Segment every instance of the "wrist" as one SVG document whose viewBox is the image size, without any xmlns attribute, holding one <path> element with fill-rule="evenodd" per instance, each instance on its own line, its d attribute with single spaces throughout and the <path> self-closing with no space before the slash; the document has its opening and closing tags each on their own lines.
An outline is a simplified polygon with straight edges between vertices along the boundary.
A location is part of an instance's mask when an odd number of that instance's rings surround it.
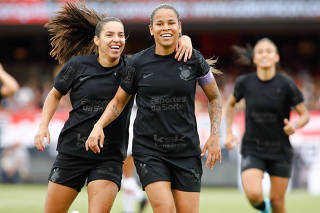
<svg viewBox="0 0 320 213">
<path fill-rule="evenodd" d="M 104 128 L 102 124 L 98 122 L 94 125 L 94 128 L 102 128 L 103 129 Z"/>
<path fill-rule="evenodd" d="M 297 123 L 296 123 L 294 123 L 293 126 L 295 130 L 300 127 L 299 126 Z"/>
<path fill-rule="evenodd" d="M 218 133 L 216 134 L 210 134 L 209 139 L 213 139 L 211 140 L 216 141 L 220 138 L 220 134 Z"/>
<path fill-rule="evenodd" d="M 48 124 L 44 123 L 40 123 L 39 128 L 41 129 L 48 128 Z"/>
</svg>

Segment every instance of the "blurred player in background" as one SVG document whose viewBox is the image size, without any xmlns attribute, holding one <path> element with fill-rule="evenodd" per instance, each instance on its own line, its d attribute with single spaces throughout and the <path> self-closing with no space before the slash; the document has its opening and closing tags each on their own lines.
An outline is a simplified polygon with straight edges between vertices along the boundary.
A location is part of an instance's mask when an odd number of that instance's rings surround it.
<svg viewBox="0 0 320 213">
<path fill-rule="evenodd" d="M 122 168 L 123 160 L 125 159 L 128 141 L 128 130 L 130 113 L 133 101 L 129 102 L 121 115 L 111 125 L 104 129 L 106 140 L 98 155 L 85 151 L 85 142 L 93 126 L 101 115 L 107 104 L 113 97 L 119 86 L 121 77 L 126 70 L 127 62 L 127 56 L 121 56 L 125 43 L 125 37 L 124 26 L 118 18 L 104 17 L 80 4 L 74 3 L 67 3 L 57 15 L 51 19 L 46 26 L 53 35 L 51 42 L 53 48 L 51 55 L 56 57 L 64 66 L 56 78 L 54 84 L 45 101 L 39 129 L 35 137 L 34 143 L 39 151 L 43 151 L 45 144 L 44 137 L 50 144 L 50 136 L 48 125 L 58 106 L 60 99 L 70 91 L 70 98 L 72 106 L 69 116 L 59 136 L 57 149 L 58 153 L 50 174 L 45 207 L 45 212 L 67 212 L 71 204 L 83 186 L 87 183 L 89 207 L 89 212 L 106 212 L 110 211 L 116 195 L 121 186 Z M 188 48 L 182 48 L 189 53 Z M 187 44 L 191 46 L 188 39 Z"/>
<path fill-rule="evenodd" d="M 142 213 L 146 207 L 148 203 L 148 201 L 146 197 L 144 192 L 142 191 L 140 186 L 137 183 L 136 179 L 134 175 L 134 170 L 135 168 L 133 159 L 132 154 L 129 154 L 124 162 L 123 171 L 123 175 L 121 184 L 123 191 L 122 198 L 124 213 L 134 213 L 136 202 L 137 201 L 138 201 L 139 207 L 138 213 Z"/>
<path fill-rule="evenodd" d="M 86 146 L 95 152 L 99 152 L 104 139 L 103 128 L 109 125 L 122 111 L 132 96 L 136 95 L 136 99 L 138 110 L 134 125 L 133 155 L 135 164 L 141 183 L 147 194 L 154 213 L 172 213 L 176 212 L 195 213 L 199 212 L 199 202 L 202 172 L 201 158 L 208 150 L 207 166 L 212 168 L 217 161 L 221 161 L 221 154 L 219 140 L 219 133 L 221 114 L 221 97 L 210 67 L 199 51 L 193 50 L 192 58 L 187 63 L 179 63 L 174 58 L 174 52 L 181 29 L 179 14 L 174 7 L 165 4 L 157 7 L 152 13 L 150 21 L 150 32 L 155 41 L 155 45 L 132 56 L 132 65 L 124 77 L 118 92 L 110 103 L 90 134 Z M 209 101 L 209 112 L 211 123 L 210 136 L 205 145 L 202 154 L 200 148 L 195 116 L 194 99 L 197 80 L 199 82 Z"/>
<path fill-rule="evenodd" d="M 245 133 L 242 139 L 241 152 L 242 156 L 241 163 L 241 172 L 242 184 L 247 197 L 252 206 L 263 213 L 267 213 L 271 212 L 271 207 L 273 213 L 285 213 L 285 195 L 292 169 L 293 151 L 289 138 L 297 129 L 306 125 L 309 120 L 309 113 L 303 102 L 303 96 L 292 79 L 278 72 L 278 63 L 280 59 L 277 47 L 274 42 L 267 38 L 263 38 L 256 43 L 253 50 L 237 47 L 236 50 L 240 56 L 240 62 L 249 65 L 255 65 L 256 72 L 243 75 L 238 78 L 235 84 L 233 95 L 229 98 L 226 109 L 227 127 L 226 147 L 229 149 L 234 149 L 236 139 L 232 131 L 232 122 L 234 117 L 235 105 L 243 98 L 246 104 L 245 121 Z M 271 187 L 270 196 L 270 200 L 263 198 L 262 180 L 265 170 L 270 176 Z M 299 116 L 298 120 L 290 122 L 289 117 L 292 106 L 295 109 Z"/>
<path fill-rule="evenodd" d="M 138 184 L 135 177 L 135 168 L 132 153 L 133 126 L 133 122 L 136 116 L 136 113 L 137 109 L 135 104 L 134 104 L 132 109 L 130 121 L 129 134 L 129 141 L 126 160 L 124 161 L 123 170 L 123 175 L 121 184 L 123 191 L 122 198 L 124 213 L 134 213 L 136 203 L 137 200 L 139 204 L 139 209 L 138 213 L 142 213 L 148 203 L 148 201 L 144 193 L 141 188 Z"/>
<path fill-rule="evenodd" d="M 20 167 L 21 163 L 20 161 L 21 157 L 20 151 L 18 151 L 19 144 L 18 143 L 5 148 L 4 149 L 1 156 L 1 161 L 0 176 L 2 182 L 5 183 L 15 183 L 19 182 L 20 179 L 20 175 L 24 173 L 23 172 L 21 173 L 22 170 L 28 168 L 24 168 Z M 14 94 L 19 88 L 19 84 L 17 82 L 11 75 L 6 72 L 1 63 L 0 64 L 0 100 L 4 97 L 10 96 Z"/>
</svg>

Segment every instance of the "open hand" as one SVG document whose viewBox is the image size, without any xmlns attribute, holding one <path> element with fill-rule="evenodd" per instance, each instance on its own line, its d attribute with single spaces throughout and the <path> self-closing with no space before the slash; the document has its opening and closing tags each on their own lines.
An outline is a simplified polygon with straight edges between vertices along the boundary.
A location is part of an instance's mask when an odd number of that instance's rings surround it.
<svg viewBox="0 0 320 213">
<path fill-rule="evenodd" d="M 221 163 L 221 151 L 219 141 L 216 136 L 215 139 L 217 141 L 214 141 L 214 137 L 209 137 L 209 138 L 205 144 L 204 148 L 203 146 L 203 152 L 202 150 L 201 156 L 204 156 L 208 150 L 208 154 L 206 163 L 206 167 L 209 167 L 211 170 L 215 164 L 217 160 Z"/>
</svg>

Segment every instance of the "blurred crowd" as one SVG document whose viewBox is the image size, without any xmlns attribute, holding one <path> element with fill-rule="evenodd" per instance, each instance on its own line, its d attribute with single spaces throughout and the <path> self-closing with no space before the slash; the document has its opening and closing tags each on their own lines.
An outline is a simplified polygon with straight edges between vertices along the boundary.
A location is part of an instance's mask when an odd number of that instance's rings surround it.
<svg viewBox="0 0 320 213">
<path fill-rule="evenodd" d="M 45 100 L 48 94 L 53 87 L 54 78 L 60 70 L 61 66 L 59 65 L 53 68 L 52 76 L 48 76 L 44 75 L 40 79 L 38 70 L 35 70 L 35 74 L 31 72 L 28 79 L 24 79 L 22 83 L 19 82 L 20 86 L 19 90 L 12 96 L 6 97 L 1 100 L 2 102 L 0 106 L 3 110 L 14 111 L 24 111 L 41 110 Z M 71 107 L 70 100 L 67 93 L 67 96 L 62 97 L 57 110 L 66 111 L 70 111 Z M 32 70 L 32 66 L 30 69 Z"/>
<path fill-rule="evenodd" d="M 52 88 L 53 84 L 53 78 L 45 80 L 42 82 L 35 78 L 32 78 L 27 80 L 25 84 L 20 84 L 21 86 L 19 90 L 12 96 L 3 99 L 1 105 L 2 109 L 12 111 L 17 111 L 21 110 L 25 111 L 32 110 L 40 110 L 42 106 L 47 95 Z M 302 92 L 304 96 L 305 102 L 309 110 L 320 110 L 320 84 L 317 83 L 320 81 L 320 74 L 312 74 L 306 71 L 302 71 L 293 74 L 285 73 L 293 79 L 297 84 L 299 88 Z M 216 76 L 216 77 L 223 99 L 224 104 L 231 93 L 232 94 L 235 81 L 238 76 L 236 72 L 231 73 L 227 71 L 221 70 L 225 72 L 222 75 Z M 197 111 L 207 111 L 207 100 L 205 95 L 199 86 L 196 93 Z M 68 97 L 63 97 L 58 110 L 71 110 L 70 102 Z"/>
<path fill-rule="evenodd" d="M 320 80 L 320 74 L 311 74 L 310 72 L 303 70 L 303 71 L 292 74 L 286 72 L 282 72 L 287 75 L 294 80 L 303 94 L 307 108 L 310 110 L 320 110 L 320 84 L 318 83 Z M 235 81 L 238 76 L 236 73 L 225 73 L 220 76 L 216 76 L 217 81 L 223 98 L 223 103 L 225 103 L 230 95 L 233 91 Z M 201 87 L 197 89 L 196 97 L 198 106 L 197 109 L 200 111 L 207 111 L 207 100 L 205 94 L 201 91 Z"/>
</svg>

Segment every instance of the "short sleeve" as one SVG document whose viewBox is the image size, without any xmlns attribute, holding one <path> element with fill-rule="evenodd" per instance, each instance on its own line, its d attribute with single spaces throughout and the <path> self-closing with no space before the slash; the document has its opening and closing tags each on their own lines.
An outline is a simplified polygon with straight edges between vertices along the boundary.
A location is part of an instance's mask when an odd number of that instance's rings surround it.
<svg viewBox="0 0 320 213">
<path fill-rule="evenodd" d="M 135 93 L 136 89 L 136 71 L 132 56 L 131 58 L 127 57 L 125 66 L 124 71 L 122 74 L 121 81 L 120 85 L 123 90 L 127 93 L 131 95 L 132 95 Z"/>
<path fill-rule="evenodd" d="M 198 73 L 198 77 L 202 77 L 206 75 L 210 70 L 210 66 L 209 65 L 200 52 L 197 51 L 196 54 L 198 59 L 199 65 L 197 75 Z"/>
<path fill-rule="evenodd" d="M 234 89 L 233 94 L 236 99 L 236 102 L 240 101 L 243 98 L 244 94 L 244 86 L 243 82 L 244 80 L 244 76 L 240 76 L 236 81 Z"/>
<path fill-rule="evenodd" d="M 289 86 L 288 86 L 289 91 L 290 105 L 292 106 L 296 106 L 298 104 L 303 102 L 304 101 L 302 93 L 300 91 L 293 80 L 290 79 L 289 82 Z"/>
<path fill-rule="evenodd" d="M 64 95 L 68 93 L 68 92 L 72 87 L 74 80 L 76 77 L 76 68 L 75 63 L 71 60 L 67 62 L 60 71 L 58 75 L 56 77 L 54 82 L 54 86 L 60 93 Z"/>
</svg>

